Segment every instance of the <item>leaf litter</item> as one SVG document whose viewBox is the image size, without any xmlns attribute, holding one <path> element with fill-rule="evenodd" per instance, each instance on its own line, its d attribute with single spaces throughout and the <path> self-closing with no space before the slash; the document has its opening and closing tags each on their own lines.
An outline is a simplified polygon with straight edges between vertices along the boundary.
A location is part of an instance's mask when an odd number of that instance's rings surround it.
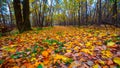
<svg viewBox="0 0 120 68">
<path fill-rule="evenodd" d="M 1 37 L 0 40 L 0 68 L 78 68 L 102 68 L 119 68 L 120 66 L 120 29 L 118 28 L 117 27 L 114 31 L 111 27 L 107 32 L 105 29 L 106 28 L 102 28 L 86 27 L 88 28 L 81 27 L 79 28 L 75 27 L 71 27 L 55 26 L 57 27 L 49 28 L 45 28 L 45 30 L 40 29 L 36 29 L 36 28 L 32 31 L 26 32 L 22 34 L 19 34 L 11 36 Z M 109 35 L 108 33 L 109 31 Z"/>
</svg>

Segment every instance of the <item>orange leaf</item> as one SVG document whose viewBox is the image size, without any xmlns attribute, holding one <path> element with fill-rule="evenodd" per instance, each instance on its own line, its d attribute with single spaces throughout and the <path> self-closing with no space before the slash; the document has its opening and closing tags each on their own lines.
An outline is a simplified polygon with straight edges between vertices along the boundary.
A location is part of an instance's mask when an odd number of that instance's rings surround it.
<svg viewBox="0 0 120 68">
<path fill-rule="evenodd" d="M 42 54 L 42 56 L 46 57 L 44 58 L 48 57 L 49 53 L 47 51 L 43 51 Z"/>
</svg>

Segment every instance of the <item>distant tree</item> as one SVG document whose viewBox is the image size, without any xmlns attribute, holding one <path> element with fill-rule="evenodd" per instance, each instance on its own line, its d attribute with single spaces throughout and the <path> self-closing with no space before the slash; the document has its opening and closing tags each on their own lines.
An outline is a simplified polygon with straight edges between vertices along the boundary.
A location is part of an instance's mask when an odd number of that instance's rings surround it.
<svg viewBox="0 0 120 68">
<path fill-rule="evenodd" d="M 4 0 L 0 0 L 0 11 L 2 22 L 5 26 L 6 23 L 5 14 L 7 11 L 6 5 L 6 1 Z"/>
<path fill-rule="evenodd" d="M 12 2 L 8 0 L 6 0 L 7 5 L 8 5 L 10 16 L 10 21 L 11 19 L 10 24 L 13 25 L 13 18 L 11 5 Z"/>
</svg>

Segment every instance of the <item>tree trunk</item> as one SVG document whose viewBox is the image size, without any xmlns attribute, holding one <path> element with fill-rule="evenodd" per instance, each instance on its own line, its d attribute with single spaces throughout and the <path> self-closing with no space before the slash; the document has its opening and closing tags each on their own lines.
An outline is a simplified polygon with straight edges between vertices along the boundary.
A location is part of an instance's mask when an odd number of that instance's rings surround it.
<svg viewBox="0 0 120 68">
<path fill-rule="evenodd" d="M 10 24 L 12 27 L 13 23 L 13 20 L 12 13 L 10 5 L 11 4 L 7 1 L 8 6 L 10 14 L 10 18 L 11 22 Z"/>
<path fill-rule="evenodd" d="M 88 12 L 87 7 L 87 0 L 86 1 L 86 25 L 88 21 L 87 10 Z"/>
<path fill-rule="evenodd" d="M 13 4 L 15 12 L 16 21 L 17 27 L 20 33 L 21 33 L 25 31 L 31 30 L 31 27 L 29 17 L 29 12 L 30 14 L 29 7 L 29 0 L 24 0 L 23 3 L 23 18 L 21 12 L 21 7 L 20 0 L 13 0 Z"/>
<path fill-rule="evenodd" d="M 29 16 L 30 18 L 30 13 L 29 4 L 29 0 L 23 0 L 23 18 L 24 20 L 23 31 L 26 31 L 31 30 L 31 26 Z"/>
<path fill-rule="evenodd" d="M 38 26 L 41 27 L 41 17 L 42 13 L 41 15 L 42 6 L 42 2 L 41 0 L 39 5 L 40 5 L 38 16 L 39 14 L 38 19 Z"/>
<path fill-rule="evenodd" d="M 5 19 L 5 18 L 2 11 L 1 12 L 1 16 L 3 20 L 2 19 L 4 26 L 6 24 Z"/>
<path fill-rule="evenodd" d="M 13 0 L 13 4 L 14 8 L 16 21 L 17 27 L 20 33 L 24 32 L 23 31 L 22 28 L 23 24 L 22 20 L 23 22 L 22 18 L 21 9 L 20 3 L 20 0 Z"/>
<path fill-rule="evenodd" d="M 114 0 L 113 9 L 112 21 L 116 26 L 117 24 L 117 0 Z"/>
<path fill-rule="evenodd" d="M 79 5 L 78 16 L 78 26 L 80 26 L 80 3 L 79 1 Z"/>
<path fill-rule="evenodd" d="M 99 0 L 99 8 L 98 15 L 99 13 L 98 18 L 98 25 L 100 25 L 102 20 L 101 17 L 102 19 L 102 13 L 101 8 L 102 10 L 101 6 L 102 8 L 101 4 L 101 0 Z"/>
<path fill-rule="evenodd" d="M 50 24 L 50 26 L 53 26 L 53 13 L 54 9 L 52 5 L 53 4 L 53 0 L 51 0 L 50 12 L 51 19 Z"/>
</svg>

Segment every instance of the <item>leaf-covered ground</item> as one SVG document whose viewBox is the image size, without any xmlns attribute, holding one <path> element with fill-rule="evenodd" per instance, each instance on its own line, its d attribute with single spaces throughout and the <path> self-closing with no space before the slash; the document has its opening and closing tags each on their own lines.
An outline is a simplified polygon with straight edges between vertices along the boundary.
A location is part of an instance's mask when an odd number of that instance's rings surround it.
<svg viewBox="0 0 120 68">
<path fill-rule="evenodd" d="M 80 28 L 74 27 L 69 27 L 58 26 L 51 28 L 52 27 L 43 28 L 42 30 L 39 28 L 32 29 L 34 30 L 32 31 L 26 32 L 22 34 L 18 34 L 17 32 L 11 36 L 3 37 L 0 38 L 0 68 L 120 68 L 120 29 L 118 28 L 112 29 L 114 28 L 107 28 L 107 30 L 103 27 L 99 28 L 95 28 L 91 26 L 87 27 L 78 27 Z"/>
</svg>

